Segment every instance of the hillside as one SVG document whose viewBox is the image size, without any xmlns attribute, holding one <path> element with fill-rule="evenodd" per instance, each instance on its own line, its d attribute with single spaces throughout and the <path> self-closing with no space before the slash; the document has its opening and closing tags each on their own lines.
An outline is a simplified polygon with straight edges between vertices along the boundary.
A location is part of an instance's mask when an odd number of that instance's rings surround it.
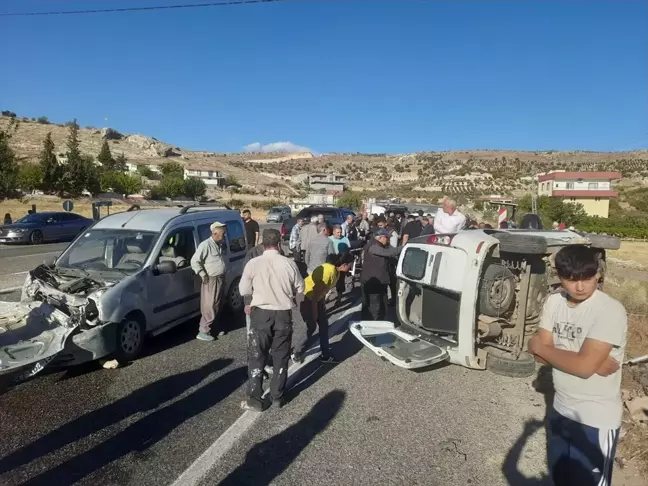
<svg viewBox="0 0 648 486">
<path fill-rule="evenodd" d="M 474 195 L 487 194 L 519 194 L 527 191 L 532 187 L 531 175 L 552 169 L 587 170 L 620 170 L 628 182 L 642 184 L 648 180 L 648 151 L 618 152 L 587 152 L 484 150 L 415 153 L 411 154 L 327 154 L 315 156 L 307 154 L 247 153 L 219 153 L 190 150 L 138 134 L 120 134 L 108 141 L 113 154 L 124 153 L 130 163 L 159 165 L 171 159 L 188 166 L 211 168 L 233 176 L 250 192 L 264 192 L 273 187 L 290 187 L 292 194 L 302 188 L 307 174 L 314 172 L 333 172 L 346 175 L 349 188 L 367 191 L 407 191 Z M 68 129 L 65 125 L 40 123 L 19 117 L 20 124 L 11 144 L 23 162 L 36 161 L 45 135 L 51 131 L 57 153 L 64 153 Z M 95 156 L 99 153 L 105 131 L 92 127 L 86 127 L 79 130 L 81 151 Z M 0 128 L 6 127 L 11 119 L 3 116 L 0 120 Z"/>
</svg>

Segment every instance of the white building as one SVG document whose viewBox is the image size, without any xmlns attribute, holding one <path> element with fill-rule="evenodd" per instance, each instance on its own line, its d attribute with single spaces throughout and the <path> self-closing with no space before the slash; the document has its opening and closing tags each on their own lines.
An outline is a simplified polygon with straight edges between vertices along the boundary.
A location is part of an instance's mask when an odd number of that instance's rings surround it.
<svg viewBox="0 0 648 486">
<path fill-rule="evenodd" d="M 213 168 L 199 167 L 185 167 L 184 172 L 184 179 L 195 178 L 201 179 L 209 186 L 223 187 L 225 185 L 226 177 L 225 175 Z"/>
</svg>

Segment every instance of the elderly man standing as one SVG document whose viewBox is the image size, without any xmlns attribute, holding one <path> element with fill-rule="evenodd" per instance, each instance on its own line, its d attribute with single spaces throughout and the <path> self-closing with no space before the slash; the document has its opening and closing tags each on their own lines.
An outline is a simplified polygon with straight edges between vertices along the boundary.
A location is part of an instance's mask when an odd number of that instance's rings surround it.
<svg viewBox="0 0 648 486">
<path fill-rule="evenodd" d="M 317 235 L 310 242 L 306 248 L 305 255 L 305 262 L 308 274 L 310 274 L 319 266 L 326 262 L 328 255 L 335 254 L 335 247 L 333 243 L 329 238 L 328 227 L 324 224 L 319 224 L 317 227 Z"/>
<path fill-rule="evenodd" d="M 295 301 L 302 303 L 304 291 L 304 281 L 294 261 L 279 254 L 281 235 L 277 230 L 265 229 L 262 236 L 264 251 L 261 255 L 249 261 L 245 267 L 239 285 L 240 294 L 246 299 L 251 295 L 251 303 L 245 307 L 245 312 L 252 318 L 248 343 L 248 359 L 249 381 L 246 401 L 242 405 L 246 410 L 263 411 L 262 394 L 263 370 L 270 353 L 272 354 L 273 374 L 270 387 L 273 407 L 282 408 L 292 341 L 292 309 Z"/>
<path fill-rule="evenodd" d="M 289 248 L 292 253 L 293 257 L 296 261 L 301 261 L 301 253 L 302 245 L 301 234 L 301 230 L 305 222 L 303 218 L 297 218 L 296 222 L 291 231 L 289 241 Z"/>
<path fill-rule="evenodd" d="M 436 234 L 453 234 L 458 232 L 463 229 L 466 223 L 466 217 L 456 209 L 457 205 L 455 200 L 449 198 L 445 198 L 442 208 L 439 208 L 434 219 L 434 230 Z"/>
<path fill-rule="evenodd" d="M 201 295 L 201 317 L 197 339 L 204 341 L 214 341 L 214 337 L 210 334 L 212 326 L 222 306 L 225 280 L 226 265 L 223 258 L 221 245 L 225 235 L 225 225 L 219 222 L 214 222 L 210 227 L 212 236 L 200 243 L 191 260 L 191 266 L 195 273 L 202 278 Z M 219 336 L 225 335 L 225 330 L 221 329 Z"/>
<path fill-rule="evenodd" d="M 304 254 L 309 245 L 311 241 L 317 234 L 318 221 L 317 216 L 311 216 L 310 223 L 302 227 L 300 231 L 301 244 L 302 262 L 304 259 Z"/>
</svg>

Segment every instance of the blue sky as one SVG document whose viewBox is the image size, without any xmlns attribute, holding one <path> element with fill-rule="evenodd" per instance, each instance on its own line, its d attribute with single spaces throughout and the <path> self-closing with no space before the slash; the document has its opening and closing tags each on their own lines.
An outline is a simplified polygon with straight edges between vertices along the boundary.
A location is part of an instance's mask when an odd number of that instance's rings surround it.
<svg viewBox="0 0 648 486">
<path fill-rule="evenodd" d="M 81 125 L 110 126 L 125 132 L 143 133 L 186 148 L 235 152 L 252 143 L 268 144 L 286 141 L 320 152 L 398 153 L 425 150 L 476 149 L 628 150 L 648 147 L 648 4 L 639 0 L 591 1 L 514 1 L 490 2 L 402 0 L 294 0 L 269 4 L 166 11 L 39 17 L 0 17 L 0 27 L 5 43 L 0 89 L 0 107 L 28 117 L 44 115 L 57 122 L 77 118 Z M 0 12 L 34 11 L 196 2 L 200 0 L 2 0 Z"/>
</svg>

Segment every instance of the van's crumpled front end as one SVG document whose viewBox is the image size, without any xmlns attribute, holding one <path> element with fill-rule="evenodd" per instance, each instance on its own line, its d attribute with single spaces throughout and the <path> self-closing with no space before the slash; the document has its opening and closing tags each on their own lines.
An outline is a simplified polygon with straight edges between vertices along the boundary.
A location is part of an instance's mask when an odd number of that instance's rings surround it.
<svg viewBox="0 0 648 486">
<path fill-rule="evenodd" d="M 29 273 L 24 284 L 20 303 L 4 303 L 0 310 L 0 374 L 14 374 L 12 381 L 20 381 L 36 374 L 49 364 L 75 364 L 103 357 L 114 350 L 114 337 L 106 340 L 106 336 L 115 336 L 110 331 L 111 325 L 99 321 L 98 299 L 106 289 L 105 283 L 85 275 L 78 276 L 58 273 L 44 264 Z"/>
<path fill-rule="evenodd" d="M 0 375 L 11 374 L 14 381 L 20 381 L 34 375 L 40 371 L 59 353 L 63 350 L 68 337 L 77 326 L 66 314 L 47 303 L 36 301 L 18 303 L 0 302 Z"/>
</svg>

